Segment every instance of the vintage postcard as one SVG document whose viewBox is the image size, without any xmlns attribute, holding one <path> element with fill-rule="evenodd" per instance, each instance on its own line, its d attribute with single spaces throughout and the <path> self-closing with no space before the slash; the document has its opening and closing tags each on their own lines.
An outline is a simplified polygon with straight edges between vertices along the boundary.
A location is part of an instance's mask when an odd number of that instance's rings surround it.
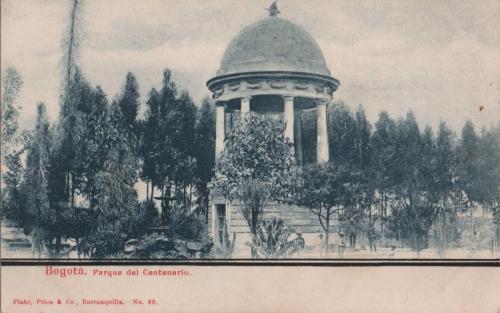
<svg viewBox="0 0 500 313">
<path fill-rule="evenodd" d="M 267 0 L 186 0 L 1 0 L 1 312 L 9 312 L 353 312 L 499 312 L 500 202 L 500 1 L 402 0 L 331 1 Z M 375 292 L 383 286 L 387 293 L 379 297 Z"/>
</svg>

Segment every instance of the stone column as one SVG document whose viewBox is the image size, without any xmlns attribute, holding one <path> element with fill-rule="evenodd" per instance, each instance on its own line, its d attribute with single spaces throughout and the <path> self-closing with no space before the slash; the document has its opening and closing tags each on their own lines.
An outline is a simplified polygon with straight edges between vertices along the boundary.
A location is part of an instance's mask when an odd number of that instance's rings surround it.
<svg viewBox="0 0 500 313">
<path fill-rule="evenodd" d="M 294 137 L 295 153 L 297 160 L 299 164 L 303 164 L 303 160 L 302 141 L 302 113 L 300 110 L 296 110 L 298 111 L 295 111 L 295 133 Z"/>
<path fill-rule="evenodd" d="M 284 99 L 284 113 L 285 131 L 285 136 L 289 138 L 290 142 L 294 143 L 294 98 L 291 96 L 285 96 Z"/>
<path fill-rule="evenodd" d="M 216 105 L 216 127 L 215 150 L 215 158 L 217 161 L 220 157 L 224 149 L 225 129 L 225 107 L 224 102 L 217 102 Z"/>
<path fill-rule="evenodd" d="M 216 230 L 216 221 L 217 215 L 216 204 L 214 203 L 212 203 L 211 208 L 211 233 L 214 244 L 218 242 L 216 235 L 217 237 Z"/>
<path fill-rule="evenodd" d="M 242 116 L 247 113 L 250 112 L 250 103 L 251 97 L 243 97 L 245 98 L 241 98 L 241 107 L 240 111 L 241 115 Z"/>
<path fill-rule="evenodd" d="M 329 147 L 327 125 L 327 103 L 324 101 L 318 101 L 317 104 L 317 163 L 321 163 L 329 161 Z"/>
</svg>

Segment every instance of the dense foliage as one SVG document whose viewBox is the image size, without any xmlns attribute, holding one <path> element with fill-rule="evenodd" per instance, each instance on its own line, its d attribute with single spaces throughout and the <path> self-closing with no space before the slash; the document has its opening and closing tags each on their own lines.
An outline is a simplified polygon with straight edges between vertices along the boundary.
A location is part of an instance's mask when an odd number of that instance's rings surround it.
<svg viewBox="0 0 500 313">
<path fill-rule="evenodd" d="M 263 220 L 258 226 L 256 235 L 252 237 L 252 247 L 255 249 L 257 258 L 262 258 L 266 259 L 271 258 L 280 258 L 291 257 L 299 252 L 303 247 L 301 241 L 296 238 L 292 239 L 290 238 L 293 232 L 286 226 L 284 225 L 283 220 L 277 219 L 272 219 L 268 220 Z"/>
<path fill-rule="evenodd" d="M 216 166 L 216 186 L 222 189 L 229 199 L 242 201 L 245 190 L 242 186 L 257 184 L 262 186 L 262 193 L 267 193 L 266 197 L 269 197 L 276 201 L 286 199 L 293 188 L 293 180 L 296 168 L 296 162 L 293 152 L 293 145 L 284 134 L 284 125 L 275 121 L 272 117 L 252 113 L 248 113 L 241 121 L 238 127 L 234 128 L 225 140 L 225 147 L 220 159 Z"/>
<path fill-rule="evenodd" d="M 493 216 L 490 228 L 493 248 L 500 237 L 500 125 L 477 132 L 471 120 L 466 122 L 458 136 L 444 122 L 440 123 L 435 135 L 430 127 L 420 128 L 412 111 L 396 121 L 386 112 L 381 112 L 374 126 L 369 123 L 361 105 L 354 114 L 344 103 L 334 103 L 329 108 L 328 122 L 330 162 L 316 165 L 316 111 L 297 112 L 296 148 L 284 135 L 284 124 L 263 115 L 248 113 L 226 137 L 224 151 L 218 163 L 214 165 L 215 122 L 213 104 L 206 98 L 198 109 L 188 92 L 177 88 L 170 70 L 165 69 L 160 90 L 152 89 L 144 100 L 146 107 L 142 116 L 140 88 L 133 73 L 127 73 L 120 93 L 111 102 L 104 91 L 87 80 L 77 64 L 82 30 L 82 1 L 72 0 L 69 4 L 69 18 L 63 41 L 60 112 L 53 126 L 49 123 L 44 104 L 38 104 L 35 126 L 29 131 L 20 130 L 18 118 L 21 106 L 16 102 L 23 83 L 21 76 L 14 68 L 7 68 L 2 77 L 1 122 L 1 187 L 2 215 L 17 221 L 27 234 L 31 234 L 37 254 L 61 255 L 62 239 L 75 239 L 79 252 L 95 257 L 115 256 L 128 240 L 156 231 L 190 239 L 202 237 L 207 223 L 209 195 L 208 183 L 214 179 L 215 187 L 223 191 L 229 200 L 239 202 L 254 239 L 254 254 L 274 255 L 283 254 L 270 239 L 280 232 L 287 237 L 280 223 L 269 224 L 262 220 L 263 209 L 269 200 L 298 204 L 309 208 L 318 218 L 328 240 L 334 215 L 340 228 L 364 233 L 375 228 L 383 240 L 395 240 L 420 252 L 434 239 L 442 256 L 449 245 L 457 245 L 461 237 L 469 237 L 473 247 L 487 232 L 475 222 L 474 210 L 480 209 Z M 146 202 L 138 201 L 137 183 L 146 183 Z M 470 214 L 470 227 L 459 227 L 459 218 Z"/>
<path fill-rule="evenodd" d="M 430 127 L 420 129 L 413 113 L 409 112 L 405 118 L 393 120 L 387 112 L 381 112 L 373 128 L 368 122 L 361 107 L 354 115 L 344 103 L 334 103 L 330 109 L 329 121 L 330 141 L 330 162 L 323 164 L 304 165 L 302 187 L 295 202 L 311 209 L 318 217 L 324 229 L 328 233 L 329 216 L 338 211 L 340 229 L 350 229 L 353 225 L 357 232 L 364 233 L 377 224 L 377 236 L 388 240 L 393 239 L 418 251 L 428 246 L 432 239 L 442 256 L 450 245 L 459 245 L 461 237 L 479 235 L 472 214 L 474 209 L 480 208 L 494 217 L 492 245 L 496 245 L 498 238 L 498 202 L 500 194 L 500 127 L 485 129 L 478 136 L 471 121 L 467 121 L 459 139 L 445 123 L 441 121 L 436 136 Z M 471 215 L 470 227 L 458 229 L 458 220 L 467 212 Z"/>
<path fill-rule="evenodd" d="M 293 191 L 294 181 L 296 174 L 296 163 L 293 151 L 293 146 L 285 136 L 283 123 L 276 123 L 274 119 L 268 116 L 251 113 L 247 113 L 241 121 L 238 127 L 234 128 L 225 141 L 225 148 L 216 166 L 215 186 L 223 192 L 229 200 L 241 203 L 243 214 L 250 228 L 251 233 L 255 235 L 265 205 L 268 200 L 283 201 L 287 199 Z"/>
</svg>

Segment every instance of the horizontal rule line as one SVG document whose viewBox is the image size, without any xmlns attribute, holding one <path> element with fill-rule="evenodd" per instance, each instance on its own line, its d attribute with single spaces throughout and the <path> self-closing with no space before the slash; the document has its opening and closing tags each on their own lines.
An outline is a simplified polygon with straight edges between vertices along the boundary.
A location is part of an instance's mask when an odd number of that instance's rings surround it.
<svg viewBox="0 0 500 313">
<path fill-rule="evenodd" d="M 311 267 L 323 266 L 324 267 L 341 267 L 348 266 L 359 267 L 382 266 L 431 266 L 476 267 L 500 267 L 500 259 L 477 259 L 473 260 L 461 259 L 449 259 L 445 260 L 437 259 L 376 259 L 371 260 L 361 259 L 344 259 L 340 260 L 322 259 L 290 259 L 286 260 L 276 259 L 265 259 L 261 260 L 249 259 L 233 259 L 177 260 L 155 260 L 141 259 L 125 260 L 121 259 L 113 260 L 108 259 L 104 260 L 69 260 L 47 259 L 43 260 L 21 259 L 5 259 L 1 261 L 1 266 L 42 266 L 46 265 L 63 266 L 71 265 L 92 266 L 127 266 L 138 265 L 145 266 L 150 265 L 215 266 L 288 266 Z"/>
</svg>

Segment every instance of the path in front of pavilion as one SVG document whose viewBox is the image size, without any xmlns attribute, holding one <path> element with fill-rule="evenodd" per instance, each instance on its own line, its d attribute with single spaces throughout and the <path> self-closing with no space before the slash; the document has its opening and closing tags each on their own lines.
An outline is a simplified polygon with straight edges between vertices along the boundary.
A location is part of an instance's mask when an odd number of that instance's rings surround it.
<svg viewBox="0 0 500 313">
<path fill-rule="evenodd" d="M 370 251 L 369 249 L 358 249 L 354 250 L 348 247 L 344 250 L 343 258 L 339 256 L 338 247 L 332 247 L 327 258 L 326 254 L 318 247 L 306 247 L 306 249 L 290 257 L 290 259 L 337 259 L 364 259 L 368 260 L 373 259 L 409 259 L 407 260 L 419 259 L 423 260 L 428 259 L 440 259 L 437 249 L 423 249 L 418 256 L 417 252 L 408 248 L 397 248 L 394 252 L 389 248 L 381 248 L 377 247 L 377 252 Z M 492 251 L 487 249 L 482 249 L 471 253 L 471 251 L 467 249 L 446 249 L 445 259 L 496 259 L 500 258 L 500 252 L 498 251 L 492 255 Z M 250 257 L 249 250 L 240 251 L 232 257 L 238 259 L 242 258 L 247 259 Z"/>
</svg>

